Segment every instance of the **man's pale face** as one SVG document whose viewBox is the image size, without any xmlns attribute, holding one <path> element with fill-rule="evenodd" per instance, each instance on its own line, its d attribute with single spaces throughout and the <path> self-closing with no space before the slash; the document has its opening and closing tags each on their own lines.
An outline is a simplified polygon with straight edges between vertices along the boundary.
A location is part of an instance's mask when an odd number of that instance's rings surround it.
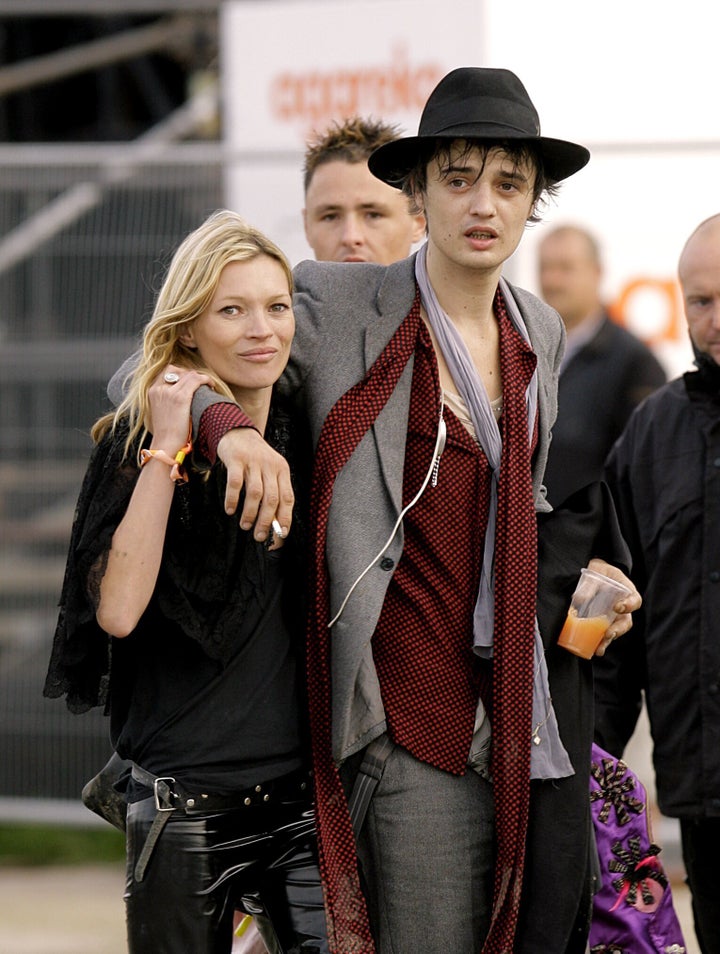
<svg viewBox="0 0 720 954">
<path fill-rule="evenodd" d="M 689 242 L 682 254 L 679 271 L 679 277 L 683 295 L 684 307 L 691 339 L 699 350 L 709 355 L 716 363 L 720 364 L 720 221 L 714 220 L 696 234 Z"/>
<path fill-rule="evenodd" d="M 568 328 L 572 328 L 598 309 L 600 304 L 600 292 L 601 270 L 593 254 L 593 250 L 587 240 L 581 233 L 572 230 L 549 234 L 540 244 L 539 255 L 539 276 L 542 298 L 560 314 Z"/>
<path fill-rule="evenodd" d="M 413 244 L 421 239 L 424 233 L 424 218 L 420 215 L 410 215 L 407 197 L 373 176 L 366 164 L 331 161 L 318 166 L 310 182 L 306 195 L 306 207 L 303 212 L 306 238 L 317 260 L 341 262 L 370 262 L 387 265 L 407 257 Z"/>
<path fill-rule="evenodd" d="M 491 149 L 486 155 L 477 148 L 466 150 L 461 142 L 451 154 L 449 163 L 435 159 L 428 165 L 426 190 L 415 198 L 427 214 L 429 254 L 435 265 L 449 273 L 456 270 L 499 274 L 503 264 L 517 248 L 534 205 L 533 191 L 536 172 L 531 163 L 517 163 L 500 148 Z"/>
</svg>

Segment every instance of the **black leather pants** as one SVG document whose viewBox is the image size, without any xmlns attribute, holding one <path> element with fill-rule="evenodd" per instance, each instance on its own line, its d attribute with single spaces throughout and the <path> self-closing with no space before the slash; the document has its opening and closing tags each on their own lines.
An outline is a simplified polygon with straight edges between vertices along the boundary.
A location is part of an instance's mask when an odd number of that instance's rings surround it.
<svg viewBox="0 0 720 954">
<path fill-rule="evenodd" d="M 135 880 L 134 868 L 157 810 L 153 797 L 129 805 L 127 824 L 127 874 L 125 891 L 129 954 L 230 954 L 232 948 L 233 918 L 235 909 L 259 916 L 270 948 L 286 954 L 328 954 L 323 898 L 317 861 L 314 814 L 309 800 L 292 801 L 206 814 L 172 812 L 156 844 L 142 881 Z"/>
</svg>

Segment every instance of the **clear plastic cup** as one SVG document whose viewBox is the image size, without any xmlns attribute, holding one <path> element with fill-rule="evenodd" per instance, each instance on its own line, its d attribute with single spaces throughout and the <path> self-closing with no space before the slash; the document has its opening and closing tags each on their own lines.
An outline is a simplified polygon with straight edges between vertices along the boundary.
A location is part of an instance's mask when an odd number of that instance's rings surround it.
<svg viewBox="0 0 720 954">
<path fill-rule="evenodd" d="M 614 607 L 622 598 L 631 595 L 631 590 L 624 585 L 598 572 L 584 568 L 573 596 L 566 620 L 558 640 L 558 644 L 574 654 L 586 659 L 592 658 L 601 642 L 608 628 L 617 616 Z"/>
</svg>

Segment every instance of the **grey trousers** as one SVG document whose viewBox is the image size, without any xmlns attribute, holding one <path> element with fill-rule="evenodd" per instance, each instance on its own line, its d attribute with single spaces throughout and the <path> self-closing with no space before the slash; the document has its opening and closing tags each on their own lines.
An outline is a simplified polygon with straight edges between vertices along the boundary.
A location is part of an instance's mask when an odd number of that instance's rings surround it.
<svg viewBox="0 0 720 954">
<path fill-rule="evenodd" d="M 489 928 L 494 872 L 494 809 L 491 783 L 470 769 L 464 777 L 454 776 L 421 762 L 398 746 L 388 758 L 382 779 L 374 793 L 359 840 L 358 848 L 378 954 L 479 954 Z"/>
</svg>

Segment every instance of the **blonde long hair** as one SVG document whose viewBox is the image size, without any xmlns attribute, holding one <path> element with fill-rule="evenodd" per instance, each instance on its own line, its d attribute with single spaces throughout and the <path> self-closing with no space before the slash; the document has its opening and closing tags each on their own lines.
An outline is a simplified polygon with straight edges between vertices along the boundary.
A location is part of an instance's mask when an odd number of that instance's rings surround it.
<svg viewBox="0 0 720 954">
<path fill-rule="evenodd" d="M 115 429 L 122 418 L 129 420 L 129 432 L 125 447 L 126 455 L 137 436 L 142 441 L 148 432 L 149 410 L 148 390 L 160 371 L 170 363 L 206 373 L 213 378 L 216 391 L 234 402 L 230 389 L 203 364 L 198 352 L 185 346 L 180 340 L 181 335 L 208 307 L 215 293 L 224 267 L 231 262 L 250 260 L 260 255 L 265 255 L 277 261 L 286 273 L 290 294 L 293 288 L 292 271 L 287 258 L 278 246 L 232 211 L 218 210 L 210 215 L 205 222 L 185 238 L 174 253 L 161 288 L 151 317 L 143 332 L 142 354 L 137 366 L 126 382 L 126 396 L 114 413 L 104 415 L 93 426 L 91 433 L 94 441 L 98 442 L 110 428 Z"/>
</svg>

